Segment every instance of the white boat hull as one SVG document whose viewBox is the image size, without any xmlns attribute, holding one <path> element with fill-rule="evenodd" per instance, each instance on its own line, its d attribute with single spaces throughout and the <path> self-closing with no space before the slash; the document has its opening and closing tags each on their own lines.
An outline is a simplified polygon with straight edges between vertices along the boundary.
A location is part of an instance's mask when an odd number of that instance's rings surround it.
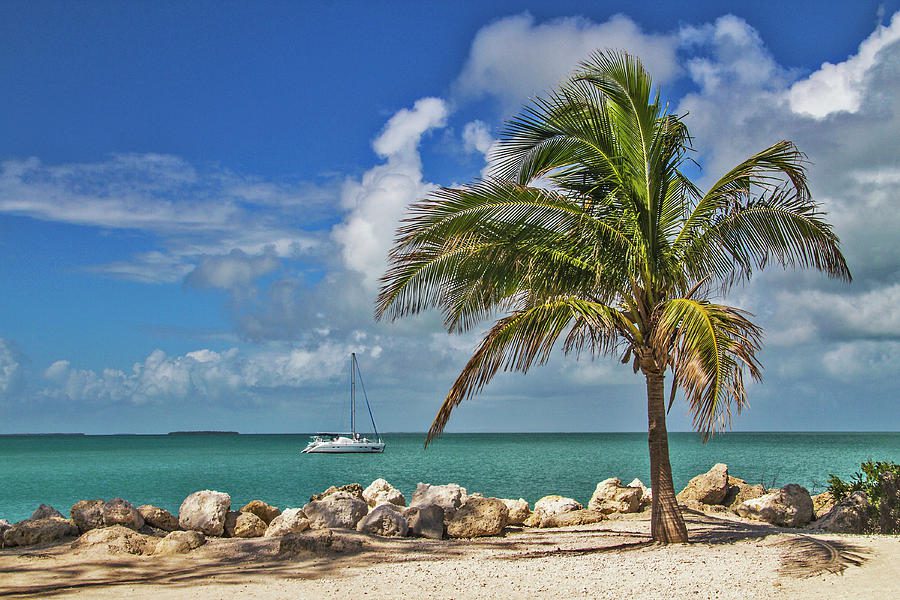
<svg viewBox="0 0 900 600">
<path fill-rule="evenodd" d="M 383 442 L 358 442 L 344 443 L 327 441 L 325 442 L 311 442 L 301 453 L 383 453 L 385 445 Z"/>
</svg>

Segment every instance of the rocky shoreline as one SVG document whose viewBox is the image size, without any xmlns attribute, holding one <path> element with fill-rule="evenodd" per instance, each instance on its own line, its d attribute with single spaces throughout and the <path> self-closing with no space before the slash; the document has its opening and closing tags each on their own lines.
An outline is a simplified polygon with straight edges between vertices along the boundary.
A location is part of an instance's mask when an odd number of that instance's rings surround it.
<svg viewBox="0 0 900 600">
<path fill-rule="evenodd" d="M 0 547 L 24 547 L 59 543 L 75 537 L 71 549 L 78 551 L 98 547 L 108 552 L 148 556 L 187 554 L 206 543 L 207 538 L 278 538 L 285 553 L 297 546 L 329 543 L 332 530 L 352 530 L 373 536 L 401 538 L 464 539 L 503 535 L 510 527 L 546 529 L 591 524 L 610 519 L 621 519 L 650 510 L 653 492 L 637 479 L 625 485 L 616 477 L 599 482 L 586 507 L 575 499 L 554 495 L 542 497 L 532 507 L 526 500 L 484 497 L 457 484 L 434 485 L 419 482 L 408 504 L 402 492 L 381 478 L 364 488 L 357 483 L 328 488 L 301 507 L 280 509 L 256 499 L 233 511 L 230 494 L 211 490 L 196 491 L 182 501 L 177 517 L 165 509 L 150 505 L 134 506 L 123 498 L 82 500 L 71 506 L 69 517 L 42 503 L 30 518 L 13 524 L 0 519 Z M 730 475 L 726 464 L 717 464 L 708 471 L 693 478 L 677 496 L 682 509 L 710 514 L 721 513 L 785 528 L 805 528 L 834 533 L 859 533 L 867 499 L 856 494 L 836 506 L 828 493 L 812 497 L 806 489 L 796 484 L 768 490 Z"/>
</svg>

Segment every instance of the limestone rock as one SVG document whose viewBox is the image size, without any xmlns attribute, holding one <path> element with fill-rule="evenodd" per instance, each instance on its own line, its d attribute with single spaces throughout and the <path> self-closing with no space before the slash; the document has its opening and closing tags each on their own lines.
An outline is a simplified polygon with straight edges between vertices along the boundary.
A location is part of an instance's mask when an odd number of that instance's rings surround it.
<svg viewBox="0 0 900 600">
<path fill-rule="evenodd" d="M 283 536 L 279 541 L 279 546 L 278 555 L 282 558 L 295 558 L 310 554 L 318 554 L 333 551 L 335 544 L 335 536 L 329 529 L 321 529 L 307 532 L 308 533 L 293 533 Z"/>
<path fill-rule="evenodd" d="M 175 531 L 179 529 L 178 519 L 167 510 L 151 505 L 142 505 L 137 508 L 137 510 L 143 518 L 146 524 L 154 528 L 168 532 Z"/>
<path fill-rule="evenodd" d="M 824 492 L 810 497 L 813 501 L 814 513 L 814 518 L 819 519 L 828 514 L 835 505 L 835 501 L 830 492 Z"/>
<path fill-rule="evenodd" d="M 148 555 L 153 553 L 157 540 L 142 534 L 122 525 L 113 525 L 111 526 L 89 530 L 72 543 L 72 549 L 77 552 L 98 552 L 114 554 Z"/>
<path fill-rule="evenodd" d="M 650 506 L 652 503 L 652 490 L 646 486 L 639 478 L 634 478 L 628 485 L 628 487 L 637 487 L 641 489 L 642 493 L 641 506 L 644 507 Z"/>
<path fill-rule="evenodd" d="M 225 518 L 230 508 L 231 499 L 228 494 L 209 490 L 202 490 L 191 494 L 182 503 L 179 510 L 179 525 L 182 529 L 197 531 L 205 535 L 220 536 L 224 533 Z"/>
<path fill-rule="evenodd" d="M 836 533 L 863 533 L 867 524 L 868 498 L 864 492 L 857 491 L 840 503 L 834 505 L 830 511 L 809 526 L 813 528 Z"/>
<path fill-rule="evenodd" d="M 44 504 L 40 504 L 38 508 L 33 513 L 30 518 L 30 520 L 36 520 L 54 517 L 65 519 L 65 516 L 58 511 L 52 506 Z"/>
<path fill-rule="evenodd" d="M 3 538 L 6 531 L 13 526 L 8 521 L 4 519 L 0 519 L 0 548 L 3 548 L 5 545 Z"/>
<path fill-rule="evenodd" d="M 723 505 L 715 504 L 717 505 L 712 505 L 699 502 L 697 500 L 690 500 L 679 501 L 678 503 L 680 508 L 692 510 L 705 513 L 724 513 L 728 511 L 728 508 Z"/>
<path fill-rule="evenodd" d="M 584 509 L 583 505 L 572 498 L 563 497 L 558 495 L 550 495 L 540 498 L 535 504 L 531 516 L 523 523 L 527 526 L 532 527 L 540 527 L 542 522 L 545 518 L 566 512 L 570 512 Z"/>
<path fill-rule="evenodd" d="M 407 535 L 408 531 L 408 524 L 407 520 L 400 511 L 400 508 L 391 503 L 385 503 L 376 507 L 367 515 L 361 519 L 357 525 L 357 531 L 370 534 L 388 537 L 402 537 Z"/>
<path fill-rule="evenodd" d="M 267 529 L 266 523 L 259 517 L 253 513 L 245 512 L 238 512 L 236 522 L 231 533 L 231 537 L 240 538 L 249 538 L 262 537 L 265 533 Z"/>
<path fill-rule="evenodd" d="M 606 514 L 617 513 L 630 513 L 639 512 L 643 496 L 643 490 L 639 487 L 623 486 L 619 478 L 610 478 L 598 483 L 587 508 Z"/>
<path fill-rule="evenodd" d="M 585 525 L 599 522 L 605 519 L 606 515 L 601 511 L 589 509 L 582 509 L 563 513 L 550 516 L 542 520 L 540 527 L 545 528 L 551 528 L 581 525 Z"/>
<path fill-rule="evenodd" d="M 3 533 L 3 538 L 5 546 L 27 546 L 54 542 L 67 537 L 73 537 L 78 535 L 78 529 L 72 521 L 59 517 L 50 517 L 39 519 L 30 519 L 14 524 Z"/>
<path fill-rule="evenodd" d="M 205 544 L 206 540 L 205 536 L 201 533 L 196 531 L 172 531 L 157 543 L 154 552 L 155 555 L 164 555 L 185 554 Z"/>
<path fill-rule="evenodd" d="M 500 499 L 507 507 L 509 515 L 508 525 L 522 525 L 531 514 L 528 502 L 522 498 L 517 499 L 519 500 L 509 499 Z"/>
<path fill-rule="evenodd" d="M 104 526 L 103 517 L 103 508 L 105 501 L 101 499 L 93 500 L 82 500 L 76 503 L 71 507 L 70 512 L 71 517 L 81 533 Z"/>
<path fill-rule="evenodd" d="M 760 520 L 779 526 L 792 527 L 800 527 L 810 522 L 813 515 L 813 505 L 811 497 L 806 489 L 796 484 L 788 484 L 780 489 L 757 498 L 745 501 L 736 508 L 738 516 Z"/>
<path fill-rule="evenodd" d="M 728 491 L 729 481 L 727 465 L 718 463 L 707 472 L 691 479 L 687 485 L 676 497 L 679 502 L 691 500 L 710 505 L 719 504 L 725 499 Z"/>
<path fill-rule="evenodd" d="M 278 508 L 270 505 L 260 500 L 253 500 L 240 508 L 240 512 L 251 513 L 255 515 L 264 521 L 267 526 L 282 512 Z"/>
<path fill-rule="evenodd" d="M 408 535 L 433 539 L 442 539 L 444 534 L 445 527 L 444 522 L 444 511 L 441 506 L 434 504 L 423 504 L 409 507 L 403 512 L 408 524 Z"/>
<path fill-rule="evenodd" d="M 368 512 L 368 506 L 365 501 L 348 492 L 339 491 L 329 494 L 320 500 L 311 502 L 304 506 L 303 511 L 310 522 L 310 528 L 315 529 L 335 528 L 354 529 L 358 523 Z"/>
<path fill-rule="evenodd" d="M 761 497 L 767 492 L 762 485 L 756 484 L 749 484 L 745 481 L 737 477 L 729 476 L 728 480 L 729 484 L 726 495 L 721 504 L 733 510 L 745 501 Z"/>
<path fill-rule="evenodd" d="M 341 492 L 349 494 L 361 500 L 364 500 L 363 495 L 363 489 L 360 483 L 352 483 L 347 485 L 337 486 L 331 486 L 323 492 L 319 494 L 316 494 L 310 497 L 310 502 L 318 501 L 323 499 L 328 496 L 337 492 Z"/>
<path fill-rule="evenodd" d="M 104 503 L 102 513 L 104 526 L 108 527 L 120 525 L 136 531 L 144 526 L 144 519 L 131 503 L 121 498 L 115 498 Z"/>
<path fill-rule="evenodd" d="M 372 482 L 362 493 L 364 499 L 370 507 L 375 507 L 387 503 L 402 507 L 406 507 L 406 501 L 404 496 L 399 490 L 383 479 L 379 478 Z"/>
<path fill-rule="evenodd" d="M 447 533 L 452 538 L 468 538 L 497 535 L 501 533 L 508 523 L 509 514 L 506 505 L 500 500 L 496 498 L 469 497 L 465 503 L 450 517 L 447 523 Z"/>
<path fill-rule="evenodd" d="M 444 485 L 434 485 L 423 483 L 419 483 L 414 491 L 410 506 L 417 506 L 435 504 L 441 507 L 444 511 L 445 521 L 451 517 L 453 513 L 465 502 L 468 496 L 467 490 L 457 484 L 452 483 Z"/>
<path fill-rule="evenodd" d="M 302 509 L 296 508 L 285 509 L 279 516 L 275 517 L 269 525 L 264 534 L 265 537 L 275 537 L 287 535 L 293 533 L 302 533 L 310 528 L 310 521 L 306 516 Z"/>
</svg>

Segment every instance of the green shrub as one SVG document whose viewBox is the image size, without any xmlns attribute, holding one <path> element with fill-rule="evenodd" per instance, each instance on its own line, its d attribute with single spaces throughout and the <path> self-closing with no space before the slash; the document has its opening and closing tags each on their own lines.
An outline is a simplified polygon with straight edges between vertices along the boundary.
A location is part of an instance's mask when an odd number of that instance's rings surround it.
<svg viewBox="0 0 900 600">
<path fill-rule="evenodd" d="M 866 531 L 887 534 L 900 533 L 900 465 L 889 461 L 874 461 L 870 460 L 861 464 L 861 471 L 854 474 L 848 483 L 832 473 L 829 477 L 828 491 L 838 504 L 855 492 L 860 491 L 865 493 L 868 499 L 868 509 Z"/>
</svg>

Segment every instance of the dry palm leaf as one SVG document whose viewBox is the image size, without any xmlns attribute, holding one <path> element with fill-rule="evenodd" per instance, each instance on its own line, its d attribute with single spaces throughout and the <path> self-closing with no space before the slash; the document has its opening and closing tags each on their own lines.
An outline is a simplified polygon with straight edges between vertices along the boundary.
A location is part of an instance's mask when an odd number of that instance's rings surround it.
<svg viewBox="0 0 900 600">
<path fill-rule="evenodd" d="M 786 550 L 781 558 L 781 567 L 779 571 L 781 575 L 796 578 L 806 578 L 826 573 L 841 574 L 849 566 L 860 566 L 867 560 L 866 551 L 859 547 L 842 541 L 826 540 L 803 536 L 796 536 L 777 543 Z"/>
</svg>

